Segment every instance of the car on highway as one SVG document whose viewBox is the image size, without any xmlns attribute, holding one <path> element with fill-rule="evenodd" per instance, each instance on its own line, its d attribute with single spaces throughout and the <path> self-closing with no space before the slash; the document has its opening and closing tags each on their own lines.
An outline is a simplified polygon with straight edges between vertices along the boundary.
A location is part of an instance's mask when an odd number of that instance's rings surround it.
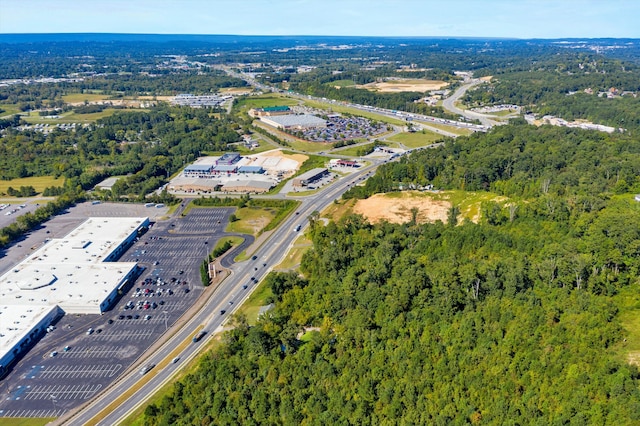
<svg viewBox="0 0 640 426">
<path fill-rule="evenodd" d="M 200 341 L 206 334 L 207 332 L 203 330 L 201 331 L 193 337 L 192 341 L 195 343 Z"/>
<path fill-rule="evenodd" d="M 156 364 L 150 364 L 144 367 L 140 370 L 140 374 L 143 375 L 147 373 L 156 366 L 154 365 Z"/>
</svg>

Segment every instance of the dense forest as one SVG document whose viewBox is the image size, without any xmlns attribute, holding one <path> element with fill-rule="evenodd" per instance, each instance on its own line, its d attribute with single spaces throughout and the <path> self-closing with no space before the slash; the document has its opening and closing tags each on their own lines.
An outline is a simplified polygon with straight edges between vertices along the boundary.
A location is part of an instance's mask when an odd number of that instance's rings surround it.
<svg viewBox="0 0 640 426">
<path fill-rule="evenodd" d="M 494 190 L 511 197 L 503 202 L 484 203 L 481 222 L 457 221 L 455 205 L 447 223 L 370 224 L 359 216 L 348 215 L 338 222 L 326 224 L 313 214 L 309 219 L 313 248 L 303 256 L 300 272 L 270 274 L 265 283 L 272 289 L 275 309 L 251 327 L 243 317 L 235 318 L 235 328 L 223 336 L 224 345 L 203 357 L 197 370 L 175 384 L 169 393 L 144 410 L 144 425 L 192 424 L 574 424 L 637 424 L 640 420 L 639 372 L 621 356 L 626 333 L 619 323 L 615 294 L 638 284 L 637 273 L 640 267 L 640 206 L 617 184 L 638 185 L 630 175 L 637 150 L 625 135 L 604 135 L 564 129 L 515 125 L 446 143 L 442 148 L 421 151 L 401 161 L 385 165 L 366 187 L 370 190 L 393 190 L 394 183 L 420 180 L 438 182 L 443 187 Z"/>
<path fill-rule="evenodd" d="M 229 118 L 218 119 L 208 110 L 162 106 L 151 111 L 121 112 L 99 120 L 93 125 L 73 131 L 57 129 L 47 135 L 39 132 L 8 130 L 0 145 L 0 179 L 8 180 L 21 177 L 54 175 L 66 177 L 66 187 L 88 189 L 106 177 L 120 175 L 130 175 L 125 179 L 119 179 L 110 194 L 102 195 L 116 199 L 124 195 L 138 199 L 162 185 L 169 176 L 204 152 L 227 150 L 230 144 L 239 140 L 238 125 Z"/>
<path fill-rule="evenodd" d="M 346 194 L 345 198 L 365 198 L 377 192 L 387 192 L 395 190 L 403 183 L 413 183 L 419 185 L 434 184 L 438 189 L 489 190 L 509 197 L 554 197 L 560 200 L 569 200 L 577 206 L 581 205 L 576 199 L 606 199 L 612 194 L 621 194 L 627 192 L 640 192 L 640 147 L 633 136 L 617 133 L 613 134 L 546 125 L 538 128 L 521 122 L 497 127 L 487 134 L 476 133 L 437 148 L 425 149 L 399 161 L 382 166 L 376 175 L 367 180 L 363 186 L 354 187 Z"/>
</svg>

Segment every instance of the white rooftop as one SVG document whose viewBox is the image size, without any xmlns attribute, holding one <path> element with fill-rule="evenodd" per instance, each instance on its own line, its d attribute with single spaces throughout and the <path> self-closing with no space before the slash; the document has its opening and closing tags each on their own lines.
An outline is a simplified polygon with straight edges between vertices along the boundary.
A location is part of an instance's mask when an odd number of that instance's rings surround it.
<svg viewBox="0 0 640 426">
<path fill-rule="evenodd" d="M 48 315 L 55 316 L 54 310 L 59 309 L 55 306 L 51 305 L 39 305 L 26 307 L 18 305 L 8 305 L 0 304 L 0 359 L 7 352 L 13 349 L 16 343 L 20 342 L 24 336 L 28 335 L 37 324 L 41 323 Z"/>
<path fill-rule="evenodd" d="M 0 357 L 24 336 L 23 327 L 28 332 L 53 310 L 58 307 L 68 313 L 100 313 L 100 305 L 122 284 L 123 280 L 136 266 L 136 262 L 111 262 L 109 256 L 148 219 L 146 218 L 121 218 L 90 218 L 63 238 L 50 240 L 24 260 L 0 277 L 0 333 L 6 336 L 0 338 Z M 16 329 L 9 333 L 7 327 Z"/>
</svg>

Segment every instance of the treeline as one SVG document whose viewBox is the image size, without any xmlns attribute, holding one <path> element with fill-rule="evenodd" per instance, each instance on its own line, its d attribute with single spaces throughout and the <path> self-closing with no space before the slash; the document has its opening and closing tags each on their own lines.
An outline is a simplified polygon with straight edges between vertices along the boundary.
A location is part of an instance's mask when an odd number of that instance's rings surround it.
<svg viewBox="0 0 640 426">
<path fill-rule="evenodd" d="M 375 193 L 397 190 L 400 184 L 433 185 L 440 189 L 489 190 L 509 197 L 572 197 L 572 206 L 576 208 L 614 194 L 640 191 L 640 148 L 629 135 L 550 126 L 535 127 L 522 122 L 514 125 L 494 127 L 487 135 L 478 133 L 450 141 L 439 147 L 416 152 L 410 159 L 404 157 L 399 160 L 380 167 L 377 173 L 360 186 L 354 187 L 345 194 L 345 198 L 365 198 Z"/>
<path fill-rule="evenodd" d="M 447 143 L 442 149 L 424 150 L 380 168 L 375 177 L 381 185 L 411 180 L 438 182 L 444 187 L 501 190 L 513 198 L 483 203 L 480 222 L 458 221 L 453 207 L 448 223 L 371 224 L 355 214 L 325 225 L 316 214 L 309 216 L 309 234 L 314 247 L 303 255 L 300 275 L 293 273 L 271 275 L 266 281 L 272 292 L 276 308 L 251 327 L 243 317 L 235 317 L 235 327 L 224 335 L 222 345 L 203 357 L 196 371 L 173 385 L 173 390 L 145 409 L 141 424 L 378 424 L 391 423 L 438 424 L 634 424 L 640 422 L 640 371 L 625 358 L 626 333 L 618 319 L 617 294 L 637 286 L 640 262 L 640 205 L 627 197 L 611 197 L 618 184 L 634 166 L 636 149 L 630 137 L 516 124 Z"/>
<path fill-rule="evenodd" d="M 495 77 L 490 84 L 468 91 L 463 99 L 466 104 L 472 106 L 502 104 L 516 104 L 542 115 L 550 114 L 569 120 L 583 119 L 600 124 L 637 131 L 640 127 L 640 103 L 637 98 L 640 88 L 640 71 L 633 67 L 628 67 L 624 64 L 606 62 L 588 65 L 586 70 L 578 68 L 578 64 L 562 64 L 562 70 L 531 70 L 511 73 L 505 72 Z M 629 94 L 609 100 L 606 96 L 598 96 L 598 92 L 609 93 L 610 89 L 615 89 L 619 95 L 625 91 L 631 91 L 637 95 Z M 586 89 L 591 89 L 593 94 L 584 93 Z"/>
<path fill-rule="evenodd" d="M 216 70 L 207 70 L 207 72 L 196 71 L 173 72 L 169 74 L 161 74 L 153 76 L 146 74 L 120 75 L 109 75 L 102 77 L 94 77 L 73 85 L 75 90 L 100 90 L 107 94 L 134 95 L 144 94 L 149 95 L 175 95 L 181 93 L 204 94 L 215 93 L 219 88 L 236 87 L 244 87 L 248 84 L 243 80 L 228 76 L 224 72 Z"/>
<path fill-rule="evenodd" d="M 308 95 L 346 101 L 364 105 L 374 106 L 394 110 L 407 110 L 410 104 L 424 96 L 424 93 L 413 92 L 383 93 L 349 87 L 338 88 L 328 85 L 310 82 L 308 83 L 300 83 L 295 85 L 291 85 L 292 90 Z"/>
<path fill-rule="evenodd" d="M 49 202 L 45 205 L 38 208 L 33 212 L 28 212 L 17 217 L 16 221 L 5 227 L 0 229 L 0 248 L 4 247 L 22 235 L 34 229 L 54 216 L 62 212 L 76 203 L 80 201 L 84 200 L 84 194 L 79 193 L 67 192 L 59 197 L 55 200 Z"/>
<path fill-rule="evenodd" d="M 175 384 L 169 393 L 145 409 L 143 424 L 381 424 L 387 422 L 408 422 L 416 424 L 501 424 L 507 419 L 518 424 L 611 424 L 632 424 L 640 421 L 637 367 L 625 363 L 615 351 L 624 336 L 610 295 L 634 276 L 632 271 L 616 272 L 606 267 L 591 275 L 593 263 L 579 259 L 586 254 L 572 228 L 549 219 L 523 218 L 501 227 L 468 223 L 454 228 L 441 223 L 430 225 L 370 225 L 358 217 L 349 217 L 337 224 L 310 223 L 314 249 L 306 253 L 302 262 L 305 279 L 293 274 L 279 274 L 268 279 L 277 308 L 252 327 L 241 317 L 236 319 L 235 328 L 224 335 L 222 346 L 203 358 L 196 371 Z M 603 234 L 596 225 L 588 233 Z M 615 243 L 615 235 L 603 238 Z"/>
<path fill-rule="evenodd" d="M 39 132 L 18 132 L 9 128 L 0 147 L 0 178 L 6 180 L 23 177 L 52 175 L 56 177 L 65 177 L 65 188 L 90 190 L 95 184 L 110 176 L 127 176 L 118 180 L 111 190 L 98 192 L 99 198 L 116 200 L 122 197 L 143 200 L 144 196 L 166 183 L 169 177 L 204 152 L 228 150 L 229 144 L 239 141 L 238 126 L 230 117 L 216 118 L 206 110 L 162 106 L 149 111 L 121 112 L 100 120 L 91 126 L 71 131 L 57 129 L 46 135 Z"/>
</svg>

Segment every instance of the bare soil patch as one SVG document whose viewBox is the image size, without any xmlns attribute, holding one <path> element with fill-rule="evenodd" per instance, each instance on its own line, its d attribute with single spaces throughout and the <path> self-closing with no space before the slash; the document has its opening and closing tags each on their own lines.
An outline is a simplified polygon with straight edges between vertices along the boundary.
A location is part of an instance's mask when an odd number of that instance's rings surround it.
<svg viewBox="0 0 640 426">
<path fill-rule="evenodd" d="M 365 85 L 357 86 L 359 88 L 364 88 L 373 91 L 378 91 L 384 93 L 411 92 L 425 92 L 433 90 L 439 90 L 449 85 L 446 82 L 437 80 L 413 79 L 395 79 L 382 82 L 369 83 Z"/>
<path fill-rule="evenodd" d="M 305 155 L 301 154 L 285 154 L 280 150 L 273 150 L 271 151 L 264 152 L 259 155 L 266 157 L 279 157 L 296 161 L 300 164 L 304 163 L 309 157 Z"/>
<path fill-rule="evenodd" d="M 405 223 L 412 220 L 412 209 L 417 208 L 417 214 L 416 221 L 419 223 L 434 222 L 438 220 L 446 223 L 448 211 L 451 207 L 451 203 L 444 200 L 437 200 L 419 193 L 411 192 L 404 192 L 400 194 L 394 193 L 393 197 L 386 196 L 385 194 L 377 194 L 367 199 L 358 201 L 353 208 L 354 213 L 361 214 L 369 220 L 374 223 L 384 220 L 393 223 Z"/>
</svg>

